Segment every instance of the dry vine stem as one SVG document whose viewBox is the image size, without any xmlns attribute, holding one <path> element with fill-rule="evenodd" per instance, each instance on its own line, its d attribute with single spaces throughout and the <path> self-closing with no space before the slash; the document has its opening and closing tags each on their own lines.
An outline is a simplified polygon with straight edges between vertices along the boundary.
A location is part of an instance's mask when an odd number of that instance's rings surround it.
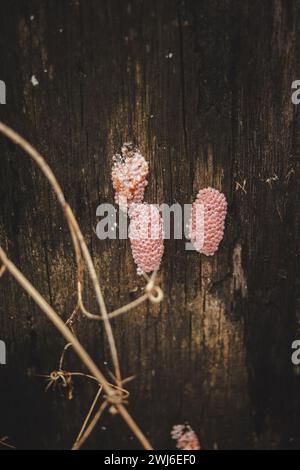
<svg viewBox="0 0 300 470">
<path fill-rule="evenodd" d="M 1 246 L 0 248 L 0 258 L 2 262 L 7 268 L 8 270 L 24 289 L 28 293 L 44 312 L 69 343 L 70 342 L 72 344 L 73 348 L 82 361 L 102 386 L 106 394 L 106 398 L 107 402 L 113 404 L 144 447 L 147 450 L 152 450 L 152 446 L 129 414 L 121 402 L 119 396 L 107 382 L 105 378 L 89 355 L 78 340 L 61 319 L 57 313 L 53 309 L 33 286 L 11 261 L 7 257 Z"/>
<path fill-rule="evenodd" d="M 94 265 L 80 229 L 72 211 L 65 199 L 63 192 L 54 174 L 42 156 L 24 139 L 18 134 L 4 124 L 0 122 L 0 131 L 9 138 L 16 144 L 22 147 L 38 165 L 50 183 L 61 205 L 68 223 L 75 249 L 78 271 L 83 269 L 81 258 L 81 253 L 85 260 L 91 280 L 93 284 L 100 311 L 103 318 L 108 339 L 117 380 L 121 383 L 121 376 L 118 357 L 112 330 L 108 319 L 106 307 L 95 270 Z"/>
<path fill-rule="evenodd" d="M 80 430 L 74 444 L 73 445 L 73 450 L 76 445 L 77 445 L 85 431 L 87 425 L 93 412 L 99 397 L 100 397 L 102 391 L 102 387 L 99 387 L 95 397 L 91 406 L 86 417 Z"/>
<path fill-rule="evenodd" d="M 64 212 L 70 231 L 75 251 L 77 267 L 77 290 L 78 298 L 77 305 L 71 317 L 80 309 L 84 314 L 88 313 L 91 318 L 103 320 L 111 352 L 115 373 L 117 387 L 121 388 L 122 381 L 118 357 L 112 329 L 109 320 L 109 316 L 116 316 L 129 310 L 148 298 L 153 302 L 161 301 L 163 295 L 161 289 L 153 284 L 157 273 L 153 273 L 146 286 L 146 293 L 139 299 L 113 312 L 108 314 L 95 269 L 92 259 L 78 224 L 70 207 L 67 203 L 61 188 L 49 166 L 43 158 L 28 142 L 6 125 L 0 122 L 0 132 L 22 148 L 35 161 L 50 183 Z M 127 411 L 123 404 L 122 399 L 113 387 L 108 383 L 103 375 L 76 337 L 42 296 L 8 258 L 4 250 L 0 246 L 0 258 L 3 264 L 39 306 L 70 344 L 86 366 L 102 387 L 105 394 L 106 404 L 113 404 L 146 450 L 151 450 L 152 446 Z M 89 314 L 82 303 L 82 292 L 84 267 L 83 258 L 93 285 L 101 315 L 95 315 Z M 105 407 L 99 407 L 103 411 L 97 413 L 86 432 L 91 432 L 91 428 L 97 416 L 103 412 Z M 3 267 L 0 272 L 3 274 Z"/>
<path fill-rule="evenodd" d="M 6 436 L 2 438 L 0 438 L 0 447 L 1 445 L 9 449 L 16 449 L 16 447 L 12 445 L 7 443 L 6 440 L 7 440 L 7 436 Z"/>
<path fill-rule="evenodd" d="M 107 402 L 104 401 L 97 412 L 96 413 L 91 422 L 87 428 L 84 433 L 80 434 L 76 440 L 72 448 L 72 450 L 79 450 L 85 441 L 89 436 L 92 432 L 98 421 L 107 407 Z M 82 428 L 82 430 L 84 429 L 87 424 L 88 420 L 89 419 L 97 400 L 96 401 L 97 396 L 95 399 L 89 412 Z"/>
</svg>

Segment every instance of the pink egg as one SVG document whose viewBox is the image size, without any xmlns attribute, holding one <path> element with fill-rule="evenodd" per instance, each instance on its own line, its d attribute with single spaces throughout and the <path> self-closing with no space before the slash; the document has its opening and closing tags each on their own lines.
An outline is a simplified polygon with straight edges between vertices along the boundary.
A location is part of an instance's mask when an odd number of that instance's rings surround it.
<svg viewBox="0 0 300 470">
<path fill-rule="evenodd" d="M 210 187 L 200 190 L 192 207 L 191 219 L 189 229 L 189 235 L 192 243 L 197 251 L 211 257 L 216 252 L 223 237 L 225 219 L 227 211 L 227 202 L 224 194 L 213 188 Z"/>
<path fill-rule="evenodd" d="M 124 212 L 127 212 L 128 208 L 134 203 L 140 203 L 143 201 L 145 188 L 148 183 L 147 178 L 149 170 L 148 163 L 137 148 L 132 143 L 124 143 L 120 153 L 116 154 L 113 158 L 114 163 L 112 169 L 112 181 L 115 192 L 115 201 Z"/>
<path fill-rule="evenodd" d="M 129 213 L 130 220 L 129 229 L 129 235 L 133 257 L 140 271 L 148 273 L 159 269 L 164 250 L 164 236 L 162 219 L 158 209 L 155 205 L 143 203 L 145 204 L 132 204 Z"/>
</svg>

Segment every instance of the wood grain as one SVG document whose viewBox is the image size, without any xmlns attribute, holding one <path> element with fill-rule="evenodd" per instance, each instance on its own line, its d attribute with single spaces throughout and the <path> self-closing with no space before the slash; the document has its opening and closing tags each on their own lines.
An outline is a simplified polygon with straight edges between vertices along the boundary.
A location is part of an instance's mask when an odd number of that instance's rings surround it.
<svg viewBox="0 0 300 470">
<path fill-rule="evenodd" d="M 157 449 L 172 448 L 169 432 L 174 424 L 188 421 L 196 431 L 204 448 L 299 448 L 299 378 L 290 361 L 291 343 L 297 336 L 299 309 L 299 110 L 291 102 L 291 84 L 300 74 L 299 6 L 295 0 L 252 1 L 230 0 L 188 1 L 54 0 L 0 1 L 0 77 L 7 85 L 7 104 L 0 107 L 0 118 L 19 132 L 41 151 L 57 176 L 87 238 L 110 311 L 133 299 L 132 291 L 143 284 L 136 274 L 127 240 L 99 241 L 95 234 L 97 205 L 114 200 L 110 179 L 111 157 L 123 141 L 135 140 L 150 163 L 150 177 L 145 200 L 155 203 L 191 203 L 200 188 L 211 185 L 226 193 L 229 205 L 225 237 L 218 253 L 210 259 L 185 249 L 185 240 L 167 240 L 160 280 L 166 298 L 160 307 L 145 305 L 112 322 L 121 358 L 123 376 L 137 376 L 130 384 L 130 410 Z M 44 392 L 45 383 L 34 375 L 56 369 L 63 341 L 8 274 L 1 279 L 0 302 L 0 337 L 8 346 L 8 365 L 0 367 L 0 436 L 7 435 L 18 448 L 70 448 L 95 393 L 94 385 L 78 379 L 75 383 L 74 399 L 69 402 L 61 391 Z M 72 310 L 75 300 L 75 265 L 68 230 L 56 202 L 43 177 L 24 154 L 1 137 L 0 208 L 0 236 L 14 262 L 65 319 Z M 135 448 L 139 447 L 118 417 L 107 417 L 101 422 L 85 447 L 89 448 Z M 102 325 L 81 319 L 76 329 L 80 339 L 103 369 L 112 369 Z M 81 368 L 71 352 L 66 359 L 69 369 Z M 92 310 L 96 308 L 88 288 L 85 301 Z M 39 82 L 36 87 L 30 82 L 33 74 Z"/>
</svg>

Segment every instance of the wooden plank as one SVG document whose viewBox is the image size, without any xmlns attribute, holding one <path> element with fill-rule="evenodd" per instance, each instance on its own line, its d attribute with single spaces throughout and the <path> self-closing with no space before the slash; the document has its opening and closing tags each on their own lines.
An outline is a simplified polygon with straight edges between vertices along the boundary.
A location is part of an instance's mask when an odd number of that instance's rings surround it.
<svg viewBox="0 0 300 470">
<path fill-rule="evenodd" d="M 293 375 L 289 346 L 297 334 L 296 321 L 297 275 L 299 267 L 299 110 L 290 103 L 291 82 L 299 77 L 299 7 L 295 1 L 180 1 L 36 1 L 24 2 L 3 0 L 0 5 L 0 77 L 7 85 L 7 104 L 0 107 L 0 118 L 30 140 L 41 151 L 56 174 L 88 240 L 110 311 L 132 299 L 130 292 L 144 284 L 137 276 L 127 240 L 99 241 L 96 236 L 96 209 L 100 202 L 114 202 L 110 179 L 111 157 L 123 141 L 135 140 L 151 165 L 146 201 L 156 203 L 191 203 L 200 188 L 211 185 L 225 192 L 229 205 L 225 238 L 218 253 L 212 259 L 185 250 L 185 240 L 166 240 L 163 265 L 159 276 L 166 298 L 160 307 L 144 305 L 113 323 L 124 376 L 137 376 L 130 384 L 130 410 L 157 449 L 172 447 L 169 432 L 174 424 L 189 421 L 205 448 L 276 448 L 300 445 L 297 426 L 299 379 Z M 5 275 L 0 284 L 0 339 L 7 343 L 7 365 L 0 368 L 0 435 L 7 435 L 18 448 L 66 448 L 71 446 L 95 391 L 94 385 L 77 379 L 71 402 L 58 391 L 44 393 L 44 382 L 34 375 L 56 369 L 63 341 L 12 279 Z M 1 137 L 0 208 L 0 236 L 14 261 L 65 319 L 72 310 L 75 300 L 75 266 L 66 224 L 44 178 L 23 153 Z M 139 446 L 117 417 L 103 419 L 86 446 L 92 448 L 134 448 Z M 106 372 L 112 369 L 102 326 L 82 319 L 76 328 L 79 338 Z M 66 362 L 71 370 L 81 367 L 70 352 Z M 92 311 L 96 308 L 89 287 L 85 299 Z"/>
</svg>

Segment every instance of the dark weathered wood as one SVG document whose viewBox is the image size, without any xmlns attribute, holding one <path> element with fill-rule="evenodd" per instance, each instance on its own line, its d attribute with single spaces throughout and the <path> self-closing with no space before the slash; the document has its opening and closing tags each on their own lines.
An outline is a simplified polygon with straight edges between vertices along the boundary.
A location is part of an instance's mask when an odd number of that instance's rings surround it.
<svg viewBox="0 0 300 470">
<path fill-rule="evenodd" d="M 0 4 L 0 78 L 7 83 L 7 105 L 0 105 L 0 119 L 19 131 L 42 152 L 57 176 L 88 240 L 110 310 L 131 300 L 129 292 L 142 283 L 136 276 L 128 241 L 99 241 L 95 234 L 97 204 L 114 201 L 110 177 L 111 156 L 124 140 L 135 140 L 150 163 L 150 177 L 145 199 L 150 202 L 191 203 L 200 187 L 211 185 L 225 192 L 229 205 L 225 238 L 218 253 L 212 259 L 184 250 L 184 240 L 166 240 L 163 266 L 159 277 L 166 297 L 161 307 L 143 306 L 113 322 L 124 376 L 136 375 L 130 386 L 130 410 L 158 449 L 174 446 L 169 436 L 172 425 L 189 420 L 205 448 L 280 448 L 299 447 L 299 381 L 290 361 L 291 343 L 297 336 L 296 314 L 299 260 L 299 110 L 290 101 L 291 82 L 300 77 L 299 6 L 295 0 L 253 1 L 122 1 L 2 0 Z M 46 373 L 56 367 L 64 341 L 12 279 L 6 274 L 1 280 L 0 303 L 0 338 L 8 343 L 8 364 L 0 367 L 0 436 L 7 435 L 18 448 L 68 448 L 72 443 L 95 391 L 94 385 L 77 379 L 72 402 L 58 391 L 44 393 L 44 382 L 33 374 Z M 21 151 L 1 137 L 0 142 L 0 237 L 14 261 L 65 319 L 75 303 L 75 264 L 67 227 L 49 187 L 38 170 Z M 129 448 L 138 446 L 120 418 L 104 418 L 87 444 L 88 448 Z M 105 371 L 112 368 L 102 325 L 82 319 L 76 328 L 80 339 Z M 66 360 L 69 368 L 81 368 L 71 352 Z M 90 290 L 86 300 L 91 309 L 95 309 Z M 38 86 L 31 85 L 32 74 L 38 79 Z"/>
</svg>

